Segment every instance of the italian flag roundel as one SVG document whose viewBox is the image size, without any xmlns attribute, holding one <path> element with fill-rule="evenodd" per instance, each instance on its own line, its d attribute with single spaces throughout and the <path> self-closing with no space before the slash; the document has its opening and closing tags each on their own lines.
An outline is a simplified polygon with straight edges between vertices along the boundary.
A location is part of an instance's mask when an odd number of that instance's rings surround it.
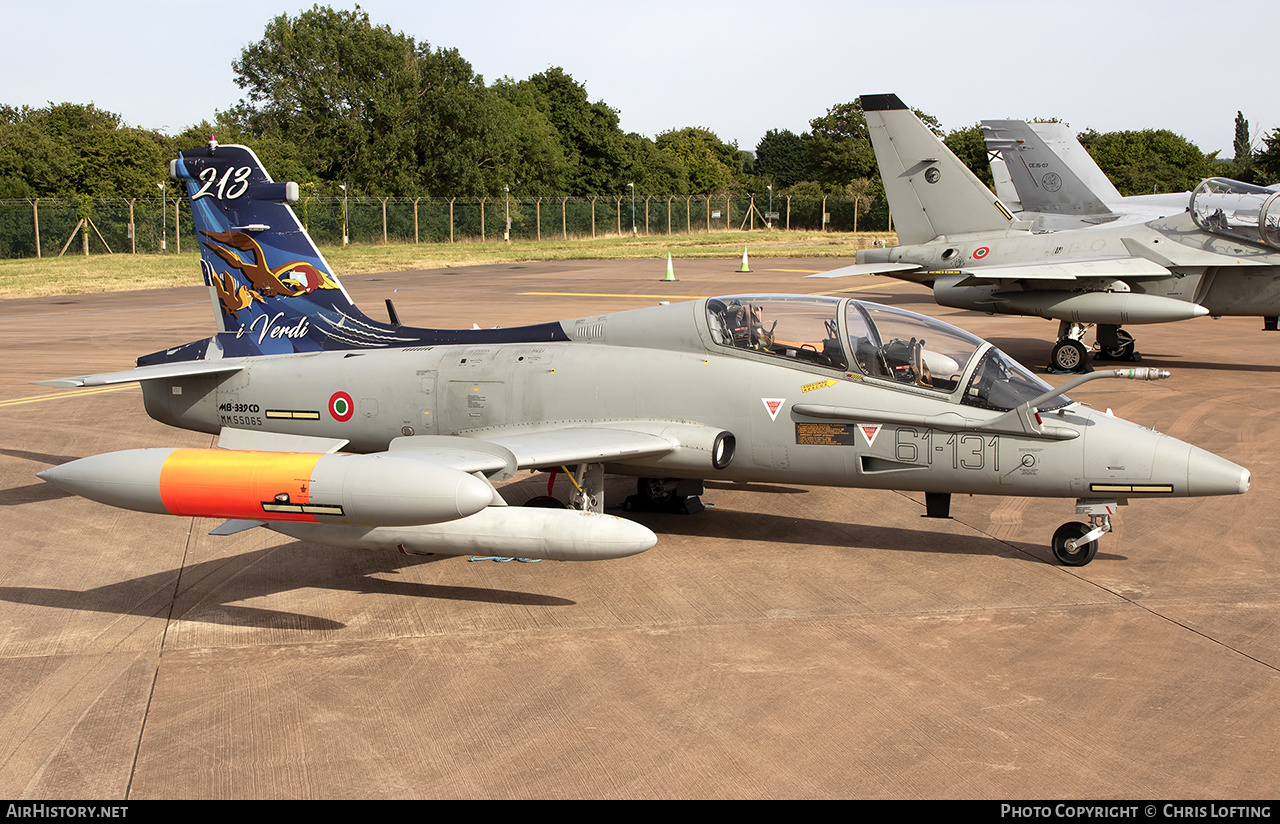
<svg viewBox="0 0 1280 824">
<path fill-rule="evenodd" d="M 353 403 L 351 398 L 347 393 L 339 391 L 333 394 L 329 400 L 328 408 L 331 416 L 338 422 L 344 422 L 348 420 L 352 417 L 354 409 Z"/>
<path fill-rule="evenodd" d="M 984 246 L 976 249 L 972 254 L 973 259 L 978 260 L 986 257 L 990 253 L 989 247 Z"/>
</svg>

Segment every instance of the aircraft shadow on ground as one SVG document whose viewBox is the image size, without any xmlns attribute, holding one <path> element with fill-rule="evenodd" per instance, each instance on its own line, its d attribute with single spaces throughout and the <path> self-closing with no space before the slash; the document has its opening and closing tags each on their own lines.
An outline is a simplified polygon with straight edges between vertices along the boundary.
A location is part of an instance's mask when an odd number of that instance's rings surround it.
<svg viewBox="0 0 1280 824">
<path fill-rule="evenodd" d="M 612 512 L 638 521 L 658 533 L 660 550 L 663 535 L 726 540 L 736 542 L 755 542 L 826 547 L 834 549 L 907 551 L 934 554 L 1008 555 L 1030 562 L 1045 563 L 1048 546 L 972 535 L 967 536 L 921 528 L 879 526 L 860 523 L 855 518 L 848 521 L 835 522 L 792 516 L 713 508 L 691 515 L 656 512 Z M 714 504 L 714 500 L 704 499 L 704 504 Z"/>
<path fill-rule="evenodd" d="M 976 555 L 1005 554 L 1035 563 L 1046 563 L 1049 556 L 1048 539 L 1043 545 L 985 537 L 981 535 L 962 536 L 930 529 L 921 507 L 920 528 L 874 526 L 859 522 L 855 498 L 849 498 L 853 507 L 848 520 L 834 522 L 788 515 L 763 513 L 715 507 L 717 491 L 748 492 L 766 495 L 807 495 L 811 489 L 777 484 L 738 484 L 730 482 L 703 481 L 708 494 L 701 497 L 706 510 L 691 515 L 647 510 L 624 511 L 621 503 L 635 491 L 635 480 L 622 476 L 609 476 L 606 480 L 606 513 L 636 521 L 653 530 L 658 535 L 658 545 L 649 552 L 661 551 L 664 536 L 716 539 L 738 542 L 757 542 L 850 549 L 892 550 L 940 554 L 961 552 Z M 533 496 L 546 494 L 545 475 L 515 482 L 502 488 L 503 495 L 510 505 L 518 506 Z M 561 497 L 564 490 L 557 485 L 556 494 Z"/>
<path fill-rule="evenodd" d="M 28 460 L 50 466 L 58 465 L 76 460 L 84 456 L 66 456 L 22 450 L 2 448 L 0 454 L 21 459 Z"/>
<path fill-rule="evenodd" d="M 70 498 L 75 497 L 73 493 L 67 492 L 47 483 L 39 482 L 39 483 L 18 487 L 13 487 L 0 491 L 0 506 L 11 506 Z"/>
<path fill-rule="evenodd" d="M 390 573 L 455 556 L 407 556 L 394 553 L 336 549 L 292 541 L 283 545 L 211 560 L 84 590 L 31 587 L 0 587 L 0 600 L 18 604 L 225 625 L 315 631 L 342 629 L 347 625 L 327 618 L 240 605 L 236 602 L 278 594 L 283 591 L 310 588 L 418 598 L 538 606 L 572 606 L 577 602 L 555 596 L 498 589 L 393 581 L 370 576 L 376 573 Z M 315 564 L 317 553 L 347 554 L 332 564 Z M 287 571 L 284 575 L 262 573 L 262 567 L 267 564 Z"/>
</svg>

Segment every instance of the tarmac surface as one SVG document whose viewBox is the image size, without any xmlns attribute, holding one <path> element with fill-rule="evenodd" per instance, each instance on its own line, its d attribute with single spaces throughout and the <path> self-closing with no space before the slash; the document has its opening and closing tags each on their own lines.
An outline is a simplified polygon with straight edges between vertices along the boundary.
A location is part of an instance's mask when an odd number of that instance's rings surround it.
<svg viewBox="0 0 1280 824">
<path fill-rule="evenodd" d="M 54 391 L 31 381 L 131 367 L 136 356 L 210 335 L 214 320 L 205 288 L 0 301 L 0 513 L 0 796 L 13 799 L 510 798 L 1273 799 L 1280 795 L 1280 562 L 1275 551 L 1280 514 L 1278 335 L 1251 317 L 1133 327 L 1145 365 L 1173 370 L 1164 382 L 1095 381 L 1071 396 L 1218 453 L 1252 470 L 1251 492 L 1228 498 L 1137 501 L 1122 510 L 1091 565 L 1068 569 L 1051 561 L 1050 535 L 1074 514 L 1074 501 L 956 496 L 950 520 L 925 519 L 923 494 L 709 482 L 700 515 L 633 514 L 660 536 L 656 548 L 632 558 L 590 563 L 530 563 L 421 558 L 314 546 L 258 529 L 219 539 L 206 534 L 217 522 L 120 511 L 66 494 L 34 477 L 44 467 L 100 452 L 147 446 L 211 446 L 211 437 L 167 428 L 146 417 L 137 386 Z M 665 260 L 532 263 L 342 278 L 358 304 L 377 317 L 389 296 L 405 324 L 444 327 L 493 326 L 562 319 L 711 294 L 836 291 L 937 316 L 989 339 L 1042 374 L 1057 323 L 937 308 L 926 288 L 885 279 L 803 280 L 847 260 L 754 260 L 749 274 L 734 260 L 677 260 L 668 283 Z M 503 491 L 513 504 L 545 491 L 546 476 L 523 473 Z M 608 490 L 614 504 L 635 489 L 633 480 L 613 479 Z"/>
</svg>

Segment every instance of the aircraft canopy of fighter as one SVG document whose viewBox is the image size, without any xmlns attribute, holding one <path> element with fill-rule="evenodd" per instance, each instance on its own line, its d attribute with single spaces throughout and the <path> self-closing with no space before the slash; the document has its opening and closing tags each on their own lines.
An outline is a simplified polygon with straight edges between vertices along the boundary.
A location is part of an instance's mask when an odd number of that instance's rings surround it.
<svg viewBox="0 0 1280 824">
<path fill-rule="evenodd" d="M 874 272 L 928 285 L 939 305 L 986 312 L 1037 316 L 1059 320 L 1059 339 L 1050 356 L 1051 368 L 1063 372 L 1087 371 L 1089 351 L 1082 341 L 1089 327 L 1097 325 L 1098 359 L 1140 360 L 1133 336 L 1121 327 L 1126 324 L 1157 323 L 1211 316 L 1246 315 L 1274 319 L 1280 312 L 1280 252 L 1274 240 L 1280 211 L 1273 190 L 1215 178 L 1200 185 L 1180 212 L 1143 222 L 1114 221 L 1088 227 L 1036 233 L 1032 222 L 1018 219 L 895 95 L 863 95 L 862 104 L 901 245 L 857 252 L 857 265 L 825 274 L 827 278 Z"/>
<path fill-rule="evenodd" d="M 1209 452 L 1069 400 L 1063 393 L 1093 378 L 1159 379 L 1161 370 L 1121 369 L 1081 376 L 1056 390 L 980 338 L 925 316 L 852 299 L 805 295 L 732 295 L 514 328 L 443 331 L 375 321 L 356 308 L 289 206 L 297 187 L 272 182 L 250 149 L 211 144 L 181 153 L 171 172 L 187 185 L 202 249 L 202 267 L 221 326 L 215 336 L 139 358 L 136 369 L 43 382 L 58 387 L 140 381 L 147 413 L 170 426 L 218 434 L 218 449 L 134 449 L 83 458 L 39 473 L 48 482 L 103 503 L 148 512 L 225 519 L 216 535 L 260 526 L 316 544 L 443 554 L 482 553 L 565 560 L 616 559 L 654 546 L 655 534 L 638 523 L 603 514 L 605 472 L 638 478 L 626 507 L 696 511 L 704 479 L 924 491 L 929 515 L 946 516 L 951 493 L 1073 498 L 1090 523 L 1068 522 L 1053 536 L 1054 555 L 1066 565 L 1089 563 L 1117 505 L 1139 498 L 1240 494 L 1248 489 L 1249 471 Z M 565 472 L 574 483 L 569 508 L 509 506 L 494 484 L 522 470 Z"/>
</svg>

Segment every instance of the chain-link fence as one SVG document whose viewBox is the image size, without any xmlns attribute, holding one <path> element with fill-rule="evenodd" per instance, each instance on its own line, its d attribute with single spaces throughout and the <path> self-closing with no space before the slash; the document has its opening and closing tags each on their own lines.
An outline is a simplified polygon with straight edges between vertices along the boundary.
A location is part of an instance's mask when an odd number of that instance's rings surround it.
<svg viewBox="0 0 1280 824">
<path fill-rule="evenodd" d="M 341 245 L 345 233 L 351 243 L 441 243 L 481 240 L 564 240 L 636 233 L 648 235 L 762 229 L 769 223 L 780 230 L 878 231 L 888 227 L 888 214 L 877 200 L 868 212 L 863 204 L 843 197 L 809 198 L 774 196 L 772 203 L 749 195 L 676 196 L 639 194 L 631 196 L 442 198 L 308 197 L 293 205 L 295 211 L 318 245 Z M 0 200 L 0 259 L 68 254 L 129 253 L 191 250 L 194 237 L 187 199 L 120 199 L 76 200 L 39 198 L 30 200 Z"/>
</svg>

